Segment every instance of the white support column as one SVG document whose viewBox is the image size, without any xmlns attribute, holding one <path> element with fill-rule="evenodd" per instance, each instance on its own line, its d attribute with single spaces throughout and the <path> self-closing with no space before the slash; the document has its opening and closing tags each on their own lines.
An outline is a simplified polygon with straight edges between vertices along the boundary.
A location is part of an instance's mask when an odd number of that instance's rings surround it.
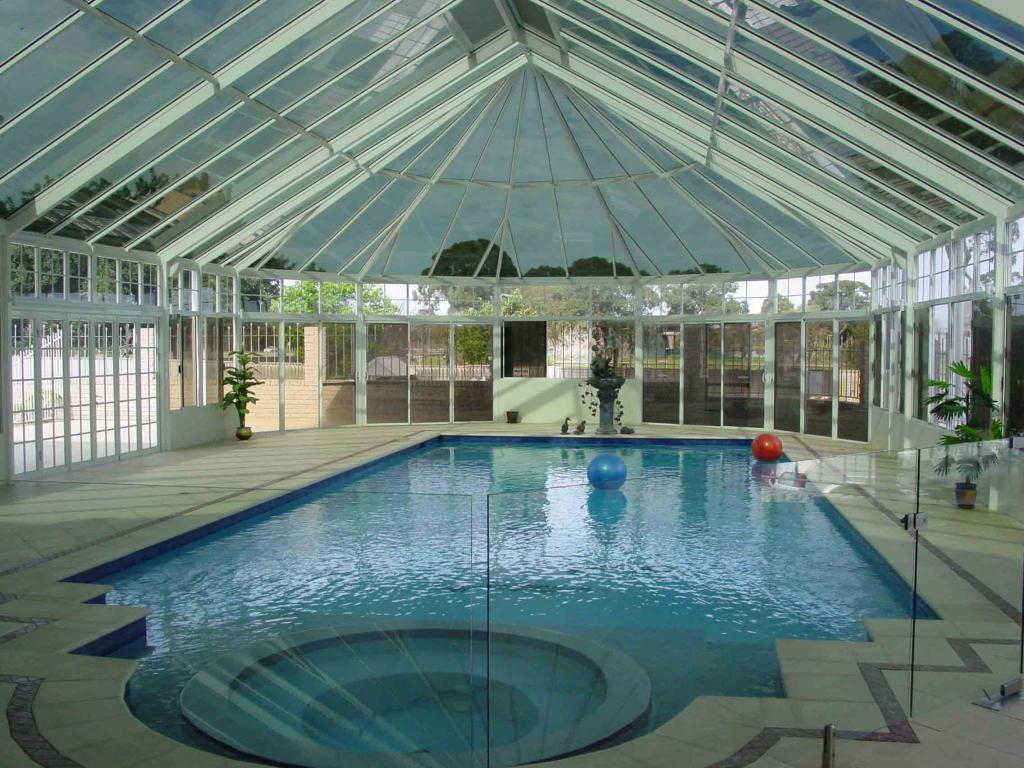
<svg viewBox="0 0 1024 768">
<path fill-rule="evenodd" d="M 918 358 L 915 304 L 917 300 L 917 287 L 916 278 L 918 254 L 912 252 L 907 256 L 905 269 L 906 281 L 903 330 L 903 337 L 905 360 L 903 388 L 903 416 L 905 420 L 917 416 L 917 382 L 921 373 L 917 369 Z"/>
<path fill-rule="evenodd" d="M 0 482 L 4 483 L 9 482 L 11 475 L 13 452 L 12 392 L 10 362 L 11 358 L 10 335 L 10 290 L 9 286 L 10 264 L 9 241 L 7 234 L 5 221 L 0 220 L 0 360 L 4 361 L 0 369 L 0 404 L 2 408 L 0 415 L 0 429 L 3 433 L 3 443 L 4 449 L 0 458 Z"/>
<path fill-rule="evenodd" d="M 769 294 L 766 300 L 771 310 L 765 319 L 764 336 L 765 349 L 764 354 L 763 386 L 764 400 L 764 423 L 765 429 L 770 431 L 774 430 L 775 371 L 775 356 L 776 352 L 775 341 L 775 314 L 777 288 L 775 279 L 769 281 Z"/>
<path fill-rule="evenodd" d="M 499 380 L 504 377 L 503 343 L 503 322 L 501 314 L 500 303 L 501 288 L 500 283 L 496 283 L 493 290 L 492 307 L 492 323 L 493 327 L 491 348 L 492 364 L 492 419 L 499 420 L 499 415 L 495 408 L 498 401 Z"/>
<path fill-rule="evenodd" d="M 355 384 L 356 390 L 355 397 L 356 405 L 355 424 L 364 426 L 367 422 L 367 326 L 363 306 L 363 283 L 356 283 L 356 292 Z"/>
<path fill-rule="evenodd" d="M 994 293 L 991 299 L 992 305 L 992 349 L 991 366 L 993 397 L 998 403 L 992 417 L 1001 419 L 1005 423 L 1006 412 L 1007 330 L 1007 307 L 1006 292 L 1009 258 L 1009 237 L 1007 212 L 1003 211 L 995 217 L 994 231 L 995 239 L 995 270 Z"/>
</svg>

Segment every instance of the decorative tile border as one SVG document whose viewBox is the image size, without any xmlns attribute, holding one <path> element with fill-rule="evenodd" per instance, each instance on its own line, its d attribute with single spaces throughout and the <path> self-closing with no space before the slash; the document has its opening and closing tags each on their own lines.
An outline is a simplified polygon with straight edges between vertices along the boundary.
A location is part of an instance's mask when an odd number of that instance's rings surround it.
<svg viewBox="0 0 1024 768">
<path fill-rule="evenodd" d="M 40 687 L 43 682 L 42 678 L 0 674 L 0 683 L 15 684 L 15 688 L 6 707 L 6 717 L 9 730 L 13 740 L 31 760 L 44 768 L 84 768 L 81 764 L 59 752 L 40 732 L 34 716 L 33 706 Z"/>
</svg>

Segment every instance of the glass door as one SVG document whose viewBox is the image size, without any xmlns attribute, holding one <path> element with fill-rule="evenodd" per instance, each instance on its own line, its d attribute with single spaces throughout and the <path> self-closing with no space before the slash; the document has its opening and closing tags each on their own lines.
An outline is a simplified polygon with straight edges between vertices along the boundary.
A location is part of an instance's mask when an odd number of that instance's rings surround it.
<svg viewBox="0 0 1024 768">
<path fill-rule="evenodd" d="M 252 391 L 259 400 L 250 405 L 246 419 L 246 425 L 257 431 L 275 431 L 280 429 L 280 362 L 281 330 L 279 321 L 246 321 L 241 324 L 242 338 L 241 348 L 250 356 L 254 371 L 261 384 Z"/>
<path fill-rule="evenodd" d="M 679 424 L 680 385 L 680 326 L 676 324 L 643 325 L 643 389 L 642 418 L 643 422 Z"/>
<path fill-rule="evenodd" d="M 493 329 L 491 325 L 474 324 L 470 325 L 455 325 L 453 331 L 454 368 L 453 417 L 455 422 L 478 421 L 491 421 L 493 417 L 493 396 L 492 339 Z"/>
<path fill-rule="evenodd" d="M 366 385 L 367 423 L 407 423 L 409 419 L 409 325 L 402 323 L 369 323 L 367 327 L 367 360 Z"/>
<path fill-rule="evenodd" d="M 839 351 L 837 434 L 838 438 L 867 442 L 869 435 L 869 408 L 868 404 L 869 374 L 869 323 L 865 320 L 843 320 L 838 322 Z"/>
<path fill-rule="evenodd" d="M 764 427 L 764 365 L 765 358 L 764 323 L 725 323 L 723 337 L 722 369 L 723 375 L 723 426 Z"/>
<path fill-rule="evenodd" d="M 320 366 L 318 361 L 320 328 L 318 323 L 286 322 L 284 328 L 283 362 L 284 366 L 284 395 L 284 429 L 317 428 L 320 422 L 320 387 L 319 380 Z"/>
<path fill-rule="evenodd" d="M 804 396 L 805 417 L 804 424 L 804 433 L 832 437 L 833 431 L 833 320 L 825 321 L 810 321 L 806 323 L 806 362 Z"/>
<path fill-rule="evenodd" d="M 684 358 L 683 385 L 684 402 L 683 423 L 691 425 L 719 426 L 721 422 L 722 398 L 722 324 L 684 324 L 683 329 L 683 354 Z"/>
<path fill-rule="evenodd" d="M 446 422 L 450 421 L 450 406 L 449 347 L 450 325 L 414 325 L 409 328 L 410 348 L 409 384 L 410 420 L 415 423 Z"/>
<path fill-rule="evenodd" d="M 353 425 L 356 420 L 355 347 L 355 323 L 327 322 L 322 325 L 323 348 L 321 354 L 321 376 L 322 426 Z"/>
<path fill-rule="evenodd" d="M 775 341 L 774 345 L 775 371 L 774 429 L 800 432 L 801 392 L 801 382 L 802 324 L 798 321 L 791 322 L 778 322 L 774 324 Z"/>
</svg>

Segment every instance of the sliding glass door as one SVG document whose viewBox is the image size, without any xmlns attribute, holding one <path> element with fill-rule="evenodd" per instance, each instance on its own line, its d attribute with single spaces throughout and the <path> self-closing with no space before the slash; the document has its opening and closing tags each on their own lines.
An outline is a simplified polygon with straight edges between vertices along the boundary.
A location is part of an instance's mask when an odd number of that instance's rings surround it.
<svg viewBox="0 0 1024 768">
<path fill-rule="evenodd" d="M 409 419 L 409 325 L 402 323 L 369 323 L 367 327 L 366 399 L 367 423 L 407 423 Z"/>
<path fill-rule="evenodd" d="M 721 348 L 722 324 L 688 324 L 683 326 L 683 391 L 684 395 L 683 420 L 684 424 L 718 426 L 721 422 Z"/>
<path fill-rule="evenodd" d="M 328 322 L 322 325 L 321 373 L 320 378 L 322 409 L 322 426 L 353 425 L 356 421 L 355 346 L 356 327 L 354 323 Z"/>
<path fill-rule="evenodd" d="M 723 426 L 764 427 L 764 376 L 765 354 L 765 327 L 763 323 L 745 323 L 726 323 L 724 327 L 722 364 L 723 374 Z"/>
<path fill-rule="evenodd" d="M 774 429 L 796 432 L 800 432 L 801 391 L 802 322 L 798 321 L 791 322 L 778 322 L 774 324 L 774 363 L 775 369 L 774 392 Z"/>
<path fill-rule="evenodd" d="M 493 415 L 492 325 L 472 324 L 454 326 L 453 334 L 454 344 L 454 366 L 453 370 L 454 388 L 453 416 L 455 422 L 478 421 L 492 421 Z"/>
<path fill-rule="evenodd" d="M 643 422 L 679 424 L 681 358 L 680 353 L 680 326 L 676 324 L 643 325 L 643 387 L 642 418 Z"/>
<path fill-rule="evenodd" d="M 450 362 L 449 347 L 450 325 L 415 325 L 410 327 L 410 368 L 409 387 L 410 421 L 414 423 L 447 422 L 450 418 Z"/>
<path fill-rule="evenodd" d="M 804 421 L 804 433 L 829 437 L 832 436 L 833 406 L 833 320 L 826 321 L 811 321 L 806 323 L 806 361 L 804 395 L 805 416 Z"/>
</svg>

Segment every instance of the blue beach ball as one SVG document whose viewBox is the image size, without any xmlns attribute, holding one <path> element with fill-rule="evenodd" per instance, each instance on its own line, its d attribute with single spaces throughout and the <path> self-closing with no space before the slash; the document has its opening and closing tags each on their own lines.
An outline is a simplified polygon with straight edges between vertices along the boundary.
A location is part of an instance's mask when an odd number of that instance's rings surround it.
<svg viewBox="0 0 1024 768">
<path fill-rule="evenodd" d="M 590 461 L 587 472 L 590 483 L 596 488 L 604 490 L 619 489 L 627 478 L 627 468 L 621 457 L 613 454 L 599 454 Z"/>
</svg>

